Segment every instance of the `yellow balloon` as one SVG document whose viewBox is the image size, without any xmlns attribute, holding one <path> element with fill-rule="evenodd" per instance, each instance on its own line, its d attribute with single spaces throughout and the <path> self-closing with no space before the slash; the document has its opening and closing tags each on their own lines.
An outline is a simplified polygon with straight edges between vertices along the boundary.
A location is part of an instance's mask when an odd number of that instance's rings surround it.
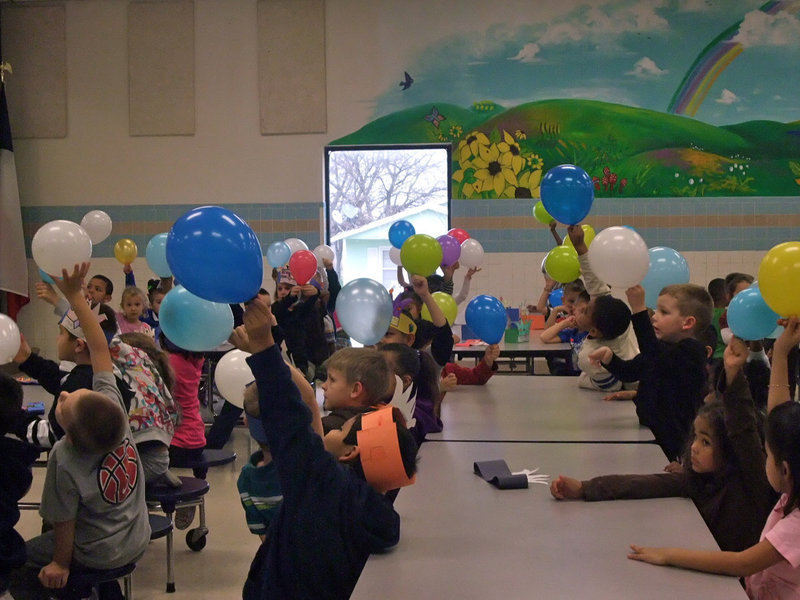
<svg viewBox="0 0 800 600">
<path fill-rule="evenodd" d="M 114 251 L 114 255 L 119 262 L 123 264 L 130 264 L 135 260 L 138 254 L 138 249 L 136 243 L 130 239 L 121 239 L 115 244 Z"/>
<path fill-rule="evenodd" d="M 760 265 L 758 272 L 758 283 L 763 299 L 771 309 L 783 317 L 800 316 L 800 242 L 785 242 L 777 245 L 767 252 Z"/>
<path fill-rule="evenodd" d="M 434 292 L 432 296 L 437 305 L 440 307 L 444 315 L 447 320 L 448 324 L 452 326 L 456 318 L 458 310 L 457 304 L 451 295 L 444 292 Z M 432 317 L 427 306 L 423 305 L 421 313 L 423 320 L 432 321 Z"/>
<path fill-rule="evenodd" d="M 582 224 L 581 227 L 584 232 L 584 241 L 587 247 L 589 247 L 595 236 L 595 231 L 591 225 L 587 224 Z M 573 244 L 571 240 L 567 234 L 564 239 L 564 245 L 568 246 L 572 248 Z"/>
</svg>

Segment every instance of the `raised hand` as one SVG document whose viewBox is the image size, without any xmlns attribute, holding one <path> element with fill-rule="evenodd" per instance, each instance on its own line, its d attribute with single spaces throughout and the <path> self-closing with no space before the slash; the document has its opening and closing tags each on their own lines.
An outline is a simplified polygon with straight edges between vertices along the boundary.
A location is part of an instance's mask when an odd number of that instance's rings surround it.
<svg viewBox="0 0 800 600">
<path fill-rule="evenodd" d="M 645 291 L 643 287 L 637 284 L 637 285 L 630 287 L 625 291 L 632 313 L 637 313 L 647 309 L 645 302 Z"/>
<path fill-rule="evenodd" d="M 62 278 L 53 277 L 55 283 L 67 300 L 74 306 L 76 297 L 83 298 L 83 280 L 88 273 L 91 263 L 85 262 L 79 265 L 75 264 L 71 273 L 68 272 L 66 268 L 62 269 Z"/>
</svg>

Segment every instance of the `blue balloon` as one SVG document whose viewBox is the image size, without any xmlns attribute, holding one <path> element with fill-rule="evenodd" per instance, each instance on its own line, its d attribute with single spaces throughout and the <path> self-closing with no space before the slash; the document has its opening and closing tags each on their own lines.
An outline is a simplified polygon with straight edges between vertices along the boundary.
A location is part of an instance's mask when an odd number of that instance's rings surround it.
<svg viewBox="0 0 800 600">
<path fill-rule="evenodd" d="M 218 206 L 203 206 L 191 210 L 175 221 L 168 235 L 166 253 L 168 264 L 176 279 L 188 290 L 198 297 L 214 302 L 229 303 L 239 303 L 248 301 L 256 296 L 263 280 L 263 261 L 261 248 L 257 236 L 246 222 L 233 212 Z"/>
<path fill-rule="evenodd" d="M 168 233 L 161 233 L 152 237 L 148 243 L 146 250 L 146 259 L 149 267 L 158 277 L 170 277 L 172 273 L 168 264 L 166 254 L 166 250 Z"/>
<path fill-rule="evenodd" d="M 409 221 L 403 220 L 398 220 L 391 225 L 389 229 L 389 240 L 392 246 L 396 248 L 401 249 L 406 239 L 416 234 L 415 227 Z"/>
<path fill-rule="evenodd" d="M 769 308 L 763 298 L 759 289 L 751 287 L 738 293 L 731 301 L 728 307 L 727 316 L 728 324 L 732 332 L 738 337 L 745 340 L 760 340 L 770 336 L 776 329 L 779 315 Z"/>
<path fill-rule="evenodd" d="M 392 300 L 387 289 L 380 283 L 370 278 L 359 278 L 349 282 L 341 288 L 336 300 L 336 315 L 343 329 L 351 338 L 366 346 L 373 345 L 380 341 L 387 332 L 391 323 L 393 312 Z"/>
<path fill-rule="evenodd" d="M 46 283 L 53 284 L 55 283 L 51 276 L 45 272 L 40 268 L 41 269 L 38 269 L 41 280 Z"/>
<path fill-rule="evenodd" d="M 590 176 L 582 168 L 569 164 L 563 164 L 548 170 L 541 182 L 540 188 L 541 200 L 548 213 L 558 222 L 569 225 L 575 225 L 581 222 L 589 213 L 594 199 L 594 185 Z"/>
<path fill-rule="evenodd" d="M 233 329 L 233 315 L 228 304 L 217 303 L 202 299 L 193 294 L 178 284 L 166 294 L 162 301 L 159 313 L 159 322 L 164 335 L 173 343 L 183 349 L 193 351 L 204 351 L 214 349 L 228 339 Z"/>
<path fill-rule="evenodd" d="M 648 250 L 650 265 L 647 273 L 641 284 L 645 291 L 645 305 L 652 309 L 656 308 L 657 299 L 662 289 L 667 285 L 689 283 L 689 268 L 686 259 L 674 249 L 666 247 L 653 247 Z"/>
<path fill-rule="evenodd" d="M 284 241 L 278 241 L 271 243 L 267 250 L 267 259 L 269 264 L 274 268 L 280 268 L 284 266 L 288 263 L 292 253 L 290 246 Z"/>
<path fill-rule="evenodd" d="M 479 295 L 468 304 L 465 315 L 467 325 L 480 339 L 489 344 L 499 343 L 503 339 L 507 322 L 507 314 L 503 303 L 495 297 L 487 295 Z"/>
<path fill-rule="evenodd" d="M 548 302 L 551 307 L 561 306 L 563 303 L 564 288 L 556 288 L 549 294 L 548 298 Z"/>
</svg>

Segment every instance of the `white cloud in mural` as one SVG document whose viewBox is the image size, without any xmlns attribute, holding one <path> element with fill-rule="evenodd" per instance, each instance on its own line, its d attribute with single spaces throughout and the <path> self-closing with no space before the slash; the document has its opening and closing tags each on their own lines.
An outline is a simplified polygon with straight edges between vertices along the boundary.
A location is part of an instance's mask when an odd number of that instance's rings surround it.
<svg viewBox="0 0 800 600">
<path fill-rule="evenodd" d="M 715 100 L 717 103 L 729 105 L 733 104 L 740 101 L 740 98 L 734 93 L 726 88 L 722 92 L 720 97 Z"/>
<path fill-rule="evenodd" d="M 540 62 L 542 59 L 538 58 L 537 55 L 541 48 L 537 43 L 526 43 L 515 57 L 510 57 L 507 59 L 517 61 L 524 63 Z"/>
<path fill-rule="evenodd" d="M 760 46 L 795 46 L 800 38 L 800 20 L 792 14 L 782 11 L 772 15 L 757 10 L 746 14 L 737 34 L 731 40 L 740 43 L 745 47 Z"/>
<path fill-rule="evenodd" d="M 631 32 L 666 31 L 669 27 L 669 22 L 656 12 L 660 7 L 660 2 L 645 1 L 636 3 L 612 3 L 581 8 L 567 17 L 570 20 L 551 23 L 538 41 L 540 45 L 567 43 L 590 39 L 602 42 L 609 42 L 608 37 Z"/>
<path fill-rule="evenodd" d="M 650 78 L 662 76 L 667 74 L 668 70 L 659 68 L 653 60 L 645 56 L 638 60 L 634 65 L 633 70 L 626 72 L 626 75 L 632 75 L 641 78 Z"/>
<path fill-rule="evenodd" d="M 781 94 L 777 94 L 773 96 L 773 100 L 777 101 L 781 101 L 784 100 L 783 96 L 779 95 Z"/>
</svg>

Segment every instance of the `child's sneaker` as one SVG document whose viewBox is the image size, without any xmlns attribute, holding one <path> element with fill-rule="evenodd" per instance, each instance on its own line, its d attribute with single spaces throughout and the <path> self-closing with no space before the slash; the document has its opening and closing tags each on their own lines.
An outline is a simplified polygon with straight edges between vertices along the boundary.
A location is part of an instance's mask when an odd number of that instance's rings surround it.
<svg viewBox="0 0 800 600">
<path fill-rule="evenodd" d="M 191 506 L 189 507 L 181 507 L 176 510 L 174 522 L 176 528 L 180 530 L 185 530 L 191 525 L 194 520 L 196 512 L 196 506 Z"/>
</svg>

